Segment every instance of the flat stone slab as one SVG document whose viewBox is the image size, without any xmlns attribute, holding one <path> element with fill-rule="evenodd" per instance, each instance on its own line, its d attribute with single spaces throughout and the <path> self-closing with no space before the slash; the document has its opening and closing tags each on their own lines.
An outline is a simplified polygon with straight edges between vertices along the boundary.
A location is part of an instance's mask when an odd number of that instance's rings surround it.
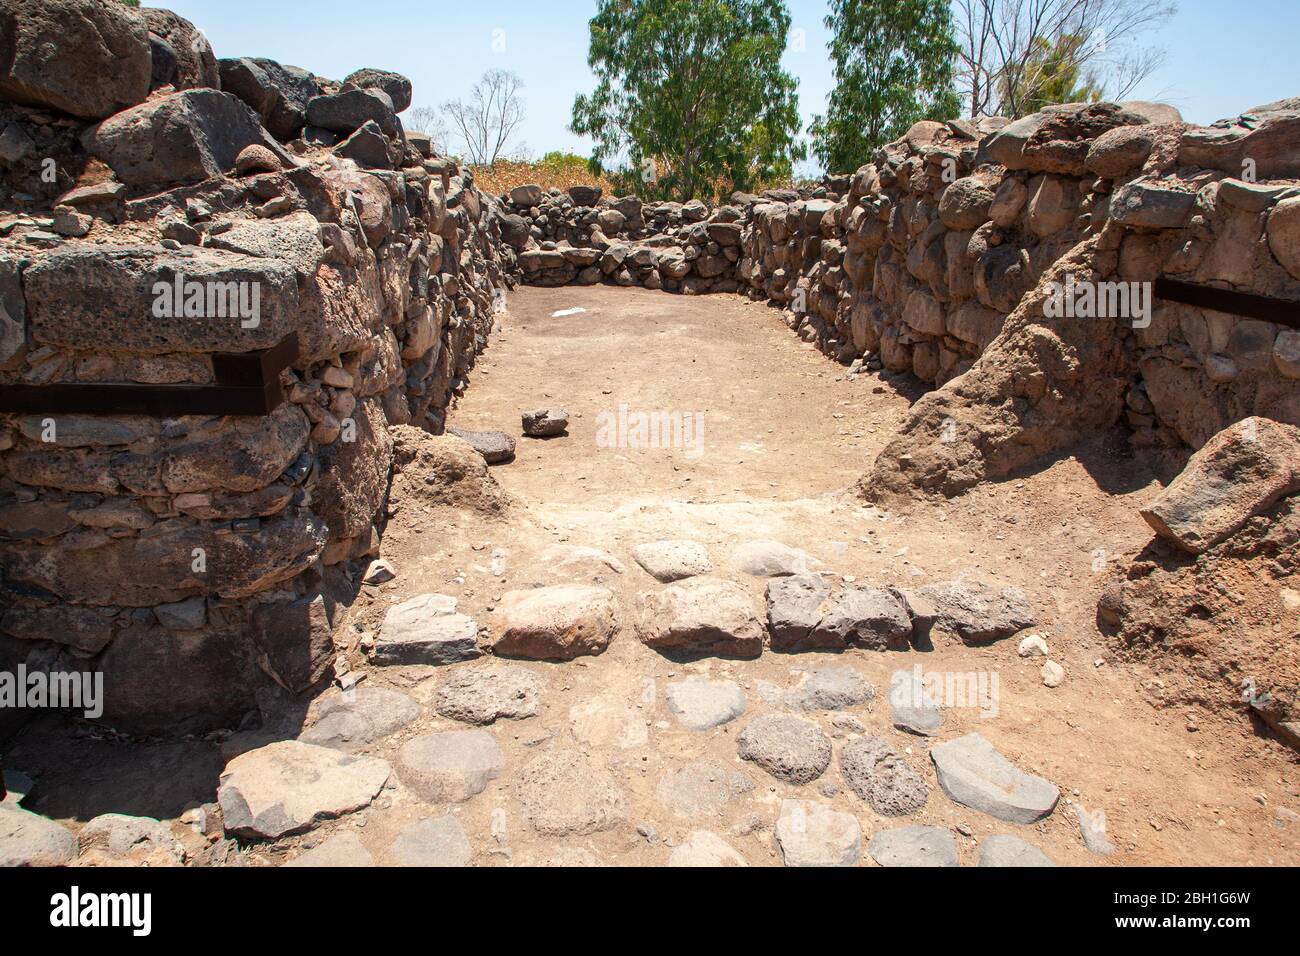
<svg viewBox="0 0 1300 956">
<path fill-rule="evenodd" d="M 1218 432 L 1191 456 L 1180 475 L 1140 514 L 1161 537 L 1193 554 L 1200 554 L 1235 533 L 1253 516 L 1262 512 L 1282 497 L 1300 492 L 1300 428 L 1258 416 L 1240 420 Z"/>
<path fill-rule="evenodd" d="M 437 818 L 420 820 L 402 827 L 389 851 L 389 856 L 396 865 L 406 867 L 463 867 L 468 865 L 473 855 L 473 849 L 461 824 L 454 816 L 449 814 Z"/>
<path fill-rule="evenodd" d="M 699 575 L 679 581 L 660 590 L 642 593 L 638 636 L 644 644 L 662 653 L 688 655 L 722 655 L 743 658 L 759 657 L 763 647 L 763 626 L 750 595 L 735 582 Z"/>
<path fill-rule="evenodd" d="M 511 461 L 515 455 L 516 442 L 512 436 L 500 431 L 475 431 L 450 427 L 445 431 L 466 441 L 481 455 L 488 464 L 498 464 Z"/>
<path fill-rule="evenodd" d="M 346 831 L 330 837 L 320 844 L 283 865 L 290 868 L 336 868 L 359 867 L 366 868 L 375 866 L 374 857 L 355 833 Z"/>
<path fill-rule="evenodd" d="M 756 764 L 776 778 L 795 784 L 807 783 L 819 777 L 829 765 L 833 753 L 830 740 L 816 723 L 786 714 L 767 714 L 752 720 L 737 737 L 737 746 L 740 757 Z"/>
<path fill-rule="evenodd" d="M 297 741 L 282 741 L 242 754 L 229 762 L 221 775 L 218 796 L 227 833 L 242 837 L 271 839 L 312 829 L 325 819 L 341 816 L 368 806 L 390 777 L 391 769 L 386 761 L 373 757 L 355 756 Z"/>
<path fill-rule="evenodd" d="M 816 669 L 807 675 L 803 682 L 785 695 L 785 703 L 791 710 L 816 711 L 843 710 L 863 704 L 872 699 L 874 690 L 870 683 L 857 671 L 847 667 L 836 666 Z"/>
<path fill-rule="evenodd" d="M 659 582 L 668 583 L 688 577 L 711 574 L 713 565 L 704 547 L 697 542 L 686 540 L 664 540 L 637 545 L 632 550 L 633 557 L 642 568 Z"/>
<path fill-rule="evenodd" d="M 834 588 L 821 575 L 798 574 L 771 580 L 767 588 L 767 614 L 773 650 L 791 652 L 821 649 L 841 650 L 853 646 L 875 649 L 905 649 L 909 646 L 913 630 L 911 617 L 902 601 L 892 591 L 860 585 Z"/>
<path fill-rule="evenodd" d="M 933 616 L 918 623 L 923 631 L 938 628 L 957 637 L 967 644 L 984 644 L 1007 637 L 1035 623 L 1036 619 L 1032 608 L 1024 594 L 1014 587 L 998 588 L 985 582 L 970 580 L 958 580 L 923 586 L 915 592 L 932 607 Z"/>
<path fill-rule="evenodd" d="M 360 686 L 344 691 L 332 690 L 313 703 L 309 716 L 311 723 L 298 736 L 299 741 L 347 752 L 353 752 L 371 746 L 415 720 L 420 714 L 420 705 L 407 695 L 387 688 Z"/>
<path fill-rule="evenodd" d="M 791 867 L 843 867 L 856 865 L 860 858 L 862 847 L 862 831 L 860 823 L 853 815 L 836 811 L 825 805 L 814 801 L 786 799 L 782 801 L 781 811 L 775 827 L 775 842 L 785 865 Z"/>
<path fill-rule="evenodd" d="M 733 681 L 713 681 L 697 676 L 690 676 L 686 680 L 667 684 L 666 697 L 668 709 L 679 723 L 691 730 L 701 731 L 722 725 L 743 714 L 746 709 L 745 695 L 739 684 Z"/>
<path fill-rule="evenodd" d="M 805 574 L 820 563 L 803 551 L 771 540 L 757 540 L 742 543 L 733 550 L 731 557 L 732 565 L 738 570 L 755 576 L 768 577 L 801 574 Z"/>
<path fill-rule="evenodd" d="M 868 853 L 875 862 L 884 867 L 954 867 L 959 865 L 958 849 L 955 840 L 946 828 L 935 826 L 917 825 L 878 832 L 871 840 L 868 846 Z"/>
<path fill-rule="evenodd" d="M 978 733 L 972 733 L 954 740 L 935 745 L 930 752 L 942 789 L 951 799 L 1002 820 L 1022 824 L 1035 822 L 1051 813 L 1059 798 L 1059 788 L 1042 778 L 1024 773 L 1015 767 Z"/>
<path fill-rule="evenodd" d="M 77 857 L 79 848 L 77 837 L 58 823 L 9 803 L 0 804 L 0 867 L 61 866 L 71 862 Z"/>
<path fill-rule="evenodd" d="M 610 590 L 600 587 L 558 585 L 549 587 L 509 591 L 504 594 L 494 614 L 493 635 L 489 642 L 494 654 L 500 656 L 544 660 L 570 660 L 580 656 L 598 654 L 606 649 L 618 629 L 615 598 Z"/>
<path fill-rule="evenodd" d="M 672 850 L 668 860 L 668 867 L 748 867 L 747 861 L 715 832 L 704 830 L 691 831 L 683 843 Z"/>
<path fill-rule="evenodd" d="M 1009 835 L 996 835 L 985 838 L 980 845 L 979 850 L 978 867 L 1053 867 L 1057 865 L 1041 851 L 1015 836 Z"/>
<path fill-rule="evenodd" d="M 882 738 L 864 736 L 856 738 L 845 745 L 840 752 L 841 774 L 852 790 L 882 816 L 900 816 L 915 812 L 923 807 L 928 799 L 928 787 L 921 775 Z"/>
<path fill-rule="evenodd" d="M 483 654 L 477 643 L 478 627 L 472 619 L 456 611 L 457 599 L 445 595 L 430 593 L 417 596 L 390 608 L 387 612 L 371 658 L 376 664 L 393 665 L 428 664 L 439 665 L 473 659 Z"/>
<path fill-rule="evenodd" d="M 478 725 L 488 725 L 499 719 L 523 720 L 537 714 L 541 691 L 541 679 L 525 668 L 514 665 L 477 666 L 459 669 L 449 674 L 437 691 L 433 702 L 435 710 L 444 717 Z"/>
<path fill-rule="evenodd" d="M 570 707 L 569 716 L 573 736 L 578 742 L 589 747 L 604 748 L 629 749 L 645 745 L 649 741 L 646 719 L 633 708 L 616 699 L 597 697 Z"/>
<path fill-rule="evenodd" d="M 944 720 L 940 706 L 928 695 L 921 674 L 916 670 L 897 670 L 891 676 L 889 701 L 893 726 L 897 729 L 921 736 L 931 736 L 942 728 Z"/>
<path fill-rule="evenodd" d="M 717 762 L 706 758 L 667 772 L 660 778 L 656 790 L 659 800 L 677 816 L 687 818 L 707 817 L 719 814 L 729 803 L 754 790 L 754 784 L 748 777 Z"/>
<path fill-rule="evenodd" d="M 432 803 L 461 802 L 483 791 L 491 780 L 499 776 L 505 765 L 504 757 L 492 734 L 481 730 L 463 730 L 423 735 L 412 739 L 402 746 L 396 758 L 396 767 L 399 779 L 422 799 Z"/>
<path fill-rule="evenodd" d="M 628 804 L 626 796 L 609 773 L 576 751 L 559 750 L 541 754 L 525 765 L 515 787 L 516 796 L 528 824 L 534 831 L 549 835 L 587 834 L 615 829 L 628 821 Z"/>
</svg>

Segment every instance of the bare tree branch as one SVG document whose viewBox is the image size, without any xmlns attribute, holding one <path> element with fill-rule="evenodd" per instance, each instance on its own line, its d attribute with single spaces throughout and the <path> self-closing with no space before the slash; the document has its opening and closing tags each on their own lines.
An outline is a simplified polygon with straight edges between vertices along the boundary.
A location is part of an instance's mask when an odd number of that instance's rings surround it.
<svg viewBox="0 0 1300 956">
<path fill-rule="evenodd" d="M 493 165 L 506 150 L 524 117 L 524 110 L 520 91 L 524 85 L 516 73 L 493 68 L 485 73 L 472 89 L 468 101 L 456 100 L 445 103 L 443 109 L 448 113 L 465 149 L 465 158 L 473 165 Z"/>
</svg>

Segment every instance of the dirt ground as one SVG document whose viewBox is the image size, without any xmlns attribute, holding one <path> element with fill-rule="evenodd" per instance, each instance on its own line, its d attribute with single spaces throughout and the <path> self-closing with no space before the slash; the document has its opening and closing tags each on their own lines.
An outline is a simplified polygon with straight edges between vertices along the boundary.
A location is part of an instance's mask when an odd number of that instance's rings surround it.
<svg viewBox="0 0 1300 956">
<path fill-rule="evenodd" d="M 865 506 L 845 493 L 889 437 L 913 397 L 875 375 L 854 376 L 793 336 L 777 310 L 733 296 L 689 297 L 602 286 L 517 290 L 448 424 L 518 434 L 521 411 L 559 405 L 571 413 L 568 434 L 548 440 L 519 438 L 516 459 L 491 471 L 520 507 L 510 522 L 398 500 L 381 551 L 398 569 L 395 581 L 364 589 L 352 612 L 355 633 L 376 632 L 388 606 L 424 592 L 448 593 L 482 625 L 504 591 L 537 583 L 598 582 L 617 592 L 623 629 L 606 653 L 563 664 L 520 662 L 544 681 L 539 715 L 489 727 L 505 754 L 506 770 L 482 793 L 454 807 L 429 807 L 398 787 L 367 810 L 327 824 L 310 834 L 250 849 L 244 863 L 279 863 L 341 829 L 354 829 L 380 861 L 400 826 L 423 817 L 457 813 L 483 866 L 585 859 L 611 864 L 661 864 L 691 830 L 712 829 L 754 865 L 779 864 L 771 833 L 784 797 L 814 799 L 858 816 L 867 842 L 879 830 L 921 823 L 949 827 L 968 866 L 979 838 L 1014 832 L 1062 865 L 1292 865 L 1300 863 L 1300 776 L 1294 756 L 1280 743 L 1258 735 L 1240 714 L 1162 708 L 1154 673 L 1119 660 L 1093 621 L 1105 570 L 1139 553 L 1152 536 L 1137 510 L 1160 487 L 1140 463 L 1100 438 L 1095 448 L 1020 479 L 978 488 L 960 499 L 888 512 Z M 803 549 L 847 581 L 910 587 L 965 576 L 1020 587 L 1037 611 L 1036 627 L 1065 671 L 1062 686 L 1048 689 L 1040 679 L 1041 660 L 1017 656 L 1018 635 L 984 648 L 941 642 L 930 653 L 854 650 L 841 654 L 764 654 L 760 659 L 674 662 L 640 645 L 634 634 L 638 594 L 661 587 L 631 559 L 633 545 L 664 538 L 692 538 L 707 547 L 718 575 L 741 583 L 761 608 L 765 582 L 732 569 L 729 553 L 740 542 L 765 538 Z M 885 737 L 924 776 L 932 791 L 923 810 L 903 818 L 878 817 L 840 778 L 838 752 L 850 735 L 823 713 L 807 714 L 834 738 L 836 757 L 820 780 L 800 787 L 780 782 L 737 756 L 735 737 L 751 718 L 781 708 L 771 697 L 826 663 L 851 666 L 872 681 L 875 699 L 850 711 L 871 734 Z M 629 824 L 605 833 L 554 839 L 528 832 L 515 808 L 519 769 L 534 753 L 550 747 L 581 749 L 610 771 L 629 797 Z M 1006 824 L 952 802 L 939 789 L 927 747 L 978 730 L 1019 768 L 1046 777 L 1061 789 L 1061 804 L 1046 820 L 1028 827 Z M 975 707 L 946 707 L 944 728 L 928 741 L 891 726 L 887 696 L 891 672 L 916 666 L 928 672 L 984 672 L 999 683 L 996 716 Z M 706 757 L 747 777 L 755 786 L 716 814 L 679 817 L 655 795 L 662 774 Z M 683 730 L 667 712 L 663 686 L 690 673 L 735 679 L 746 691 L 744 716 L 705 733 Z M 669 411 L 703 422 L 702 442 L 692 447 L 630 448 L 603 440 L 602 412 L 617 417 L 621 405 L 632 412 Z M 572 736 L 569 709 L 598 696 L 625 705 L 644 718 L 649 741 L 627 748 L 581 746 Z M 443 667 L 366 667 L 370 686 L 394 686 L 427 704 L 447 672 Z M 1103 859 L 1085 850 L 1075 816 L 1075 804 L 1103 813 L 1117 853 Z M 367 752 L 390 758 L 410 736 L 460 726 L 426 707 L 421 718 Z M 556 545 L 601 549 L 618 562 L 560 561 Z"/>
</svg>

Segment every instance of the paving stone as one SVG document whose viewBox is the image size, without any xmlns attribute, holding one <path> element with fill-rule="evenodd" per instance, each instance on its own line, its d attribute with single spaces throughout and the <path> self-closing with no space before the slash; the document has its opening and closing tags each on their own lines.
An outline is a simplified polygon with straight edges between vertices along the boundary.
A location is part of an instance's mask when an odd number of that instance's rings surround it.
<svg viewBox="0 0 1300 956">
<path fill-rule="evenodd" d="M 774 541 L 756 540 L 742 543 L 734 549 L 731 556 L 732 565 L 738 570 L 755 576 L 770 577 L 787 575 L 806 574 L 819 563 L 805 552 Z"/>
<path fill-rule="evenodd" d="M 608 698 L 594 698 L 570 707 L 569 717 L 574 737 L 581 743 L 590 747 L 611 747 L 621 749 L 628 749 L 646 745 L 649 739 L 645 718 L 634 709 L 616 700 Z"/>
<path fill-rule="evenodd" d="M 663 540 L 636 545 L 632 550 L 633 557 L 644 570 L 660 582 L 667 583 L 693 576 L 710 574 L 713 570 L 713 565 L 704 547 L 697 542 L 686 540 Z"/>
<path fill-rule="evenodd" d="M 848 667 L 826 667 L 811 671 L 799 686 L 788 692 L 785 698 L 787 706 L 794 710 L 810 711 L 841 710 L 863 704 L 872 699 L 874 690 L 868 681 L 858 672 Z"/>
<path fill-rule="evenodd" d="M 1010 835 L 994 835 L 986 838 L 980 843 L 978 866 L 983 867 L 1055 867 L 1055 863 L 1039 850 L 1017 837 Z"/>
<path fill-rule="evenodd" d="M 437 733 L 415 737 L 402 746 L 396 758 L 396 767 L 399 779 L 423 800 L 434 803 L 461 802 L 483 791 L 491 780 L 499 776 L 505 765 L 504 756 L 491 734 L 480 729 Z"/>
<path fill-rule="evenodd" d="M 862 832 L 860 823 L 853 815 L 836 811 L 823 804 L 812 801 L 787 799 L 782 801 L 780 815 L 775 827 L 775 842 L 786 866 L 805 867 L 854 866 L 860 860 L 862 846 Z"/>
<path fill-rule="evenodd" d="M 668 862 L 668 867 L 748 867 L 747 863 L 739 853 L 714 832 L 705 830 L 697 830 L 691 832 L 683 843 L 671 851 Z"/>
<path fill-rule="evenodd" d="M 775 578 L 768 583 L 766 591 L 767 615 L 772 650 L 783 651 L 811 650 L 819 646 L 816 641 L 830 636 L 822 634 L 813 636 L 814 630 L 822 618 L 822 605 L 830 597 L 831 587 L 821 575 L 801 574 Z M 832 642 L 831 647 L 841 646 L 836 642 Z"/>
<path fill-rule="evenodd" d="M 521 417 L 523 433 L 530 437 L 550 437 L 563 434 L 567 428 L 568 422 L 568 414 L 565 410 L 558 408 L 546 408 L 523 413 Z"/>
<path fill-rule="evenodd" d="M 221 774 L 218 796 L 227 833 L 240 837 L 273 839 L 314 828 L 321 820 L 349 814 L 370 804 L 392 774 L 388 762 L 377 758 L 347 755 L 331 749 L 294 741 L 281 741 L 245 753 L 232 759 Z"/>
<path fill-rule="evenodd" d="M 831 741 L 816 723 L 800 718 L 783 714 L 767 714 L 752 720 L 737 737 L 738 752 L 742 758 L 753 762 L 778 779 L 797 784 L 808 783 L 820 776 L 830 763 L 832 752 Z"/>
<path fill-rule="evenodd" d="M 77 836 L 82 854 L 93 852 L 100 854 L 112 861 L 143 863 L 155 866 L 180 865 L 185 859 L 185 849 L 172 833 L 170 826 L 154 818 L 109 813 L 100 815 L 87 822 Z"/>
<path fill-rule="evenodd" d="M 748 592 L 731 581 L 698 575 L 673 583 L 660 590 L 642 593 L 638 636 L 644 644 L 664 654 L 701 655 L 719 655 L 746 658 L 759 657 L 763 646 L 763 626 Z"/>
<path fill-rule="evenodd" d="M 376 664 L 445 664 L 472 659 L 482 654 L 477 642 L 478 627 L 472 619 L 456 611 L 457 599 L 445 595 L 429 593 L 417 596 L 390 608 L 387 613 L 376 643 L 372 659 Z"/>
<path fill-rule="evenodd" d="M 406 867 L 463 867 L 468 865 L 473 855 L 473 849 L 461 824 L 454 816 L 449 814 L 437 818 L 420 820 L 403 827 L 388 852 L 394 864 Z"/>
<path fill-rule="evenodd" d="M 668 683 L 666 690 L 667 707 L 679 723 L 692 730 L 701 731 L 722 725 L 743 714 L 747 708 L 744 692 L 735 681 L 713 681 L 694 675 L 683 681 Z"/>
<path fill-rule="evenodd" d="M 913 629 L 912 620 L 904 603 L 891 591 L 865 586 L 847 586 L 836 590 L 819 575 L 798 574 L 769 581 L 767 588 L 767 612 L 773 650 L 792 652 L 820 649 L 841 650 L 854 645 L 874 649 L 905 649 L 909 646 Z"/>
<path fill-rule="evenodd" d="M 2 803 L 0 807 L 0 867 L 61 866 L 73 861 L 78 855 L 78 841 L 76 836 L 59 824 L 9 803 Z"/>
<path fill-rule="evenodd" d="M 1033 610 L 1024 594 L 1014 587 L 998 588 L 985 582 L 969 580 L 959 580 L 924 586 L 916 593 L 934 607 L 933 620 L 924 623 L 954 635 L 969 644 L 981 644 L 1007 637 L 1035 623 Z"/>
<path fill-rule="evenodd" d="M 922 736 L 931 736 L 943 727 L 942 708 L 927 694 L 919 667 L 912 670 L 898 670 L 891 675 L 890 704 L 892 721 L 894 728 Z"/>
<path fill-rule="evenodd" d="M 581 586 L 553 586 L 507 592 L 499 603 L 494 616 L 494 634 L 489 643 L 495 655 L 544 660 L 570 660 L 583 655 L 599 654 L 605 650 L 617 631 L 618 623 L 614 594 L 606 588 Z"/>
<path fill-rule="evenodd" d="M 315 701 L 309 714 L 310 723 L 299 735 L 298 739 L 303 742 L 347 752 L 351 752 L 369 747 L 415 720 L 420 714 L 420 705 L 409 696 L 388 688 L 360 686 L 343 691 L 333 690 Z"/>
<path fill-rule="evenodd" d="M 930 751 L 941 787 L 952 800 L 1003 820 L 1016 823 L 1032 823 L 1051 813 L 1060 797 L 1058 788 L 1042 778 L 1024 773 L 1017 769 L 977 732 L 936 745 Z"/>
<path fill-rule="evenodd" d="M 374 857 L 354 832 L 345 831 L 330 837 L 320 844 L 283 865 L 292 868 L 316 868 L 375 867 Z"/>
<path fill-rule="evenodd" d="M 541 690 L 541 680 L 527 669 L 513 665 L 496 665 L 459 669 L 453 672 L 443 681 L 434 698 L 434 707 L 442 716 L 472 724 L 487 725 L 499 719 L 525 719 L 537 715 Z"/>
<path fill-rule="evenodd" d="M 887 867 L 953 867 L 959 865 L 958 850 L 955 840 L 946 828 L 935 826 L 917 825 L 878 832 L 871 840 L 868 846 L 868 853 L 879 865 Z"/>
<path fill-rule="evenodd" d="M 541 754 L 526 764 L 516 784 L 515 793 L 528 825 L 537 832 L 549 835 L 587 834 L 615 829 L 625 823 L 628 817 L 627 798 L 609 773 L 578 752 L 561 750 Z"/>
<path fill-rule="evenodd" d="M 922 809 L 928 798 L 928 787 L 918 772 L 882 738 L 865 736 L 854 739 L 844 746 L 840 755 L 841 773 L 852 790 L 882 816 L 902 816 Z"/>
<path fill-rule="evenodd" d="M 665 772 L 658 782 L 656 793 L 660 801 L 678 816 L 688 818 L 708 817 L 719 814 L 729 803 L 754 790 L 754 784 L 748 777 L 706 757 L 688 764 L 678 769 Z"/>
</svg>

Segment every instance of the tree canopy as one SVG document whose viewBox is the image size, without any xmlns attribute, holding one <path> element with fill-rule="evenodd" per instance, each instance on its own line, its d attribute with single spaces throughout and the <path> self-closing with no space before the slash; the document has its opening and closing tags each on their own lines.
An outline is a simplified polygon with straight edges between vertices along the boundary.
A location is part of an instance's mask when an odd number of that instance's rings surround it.
<svg viewBox="0 0 1300 956">
<path fill-rule="evenodd" d="M 825 115 L 815 117 L 810 129 L 815 153 L 829 172 L 849 172 L 870 161 L 875 148 L 902 135 L 914 122 L 924 119 L 945 120 L 957 117 L 961 106 L 952 80 L 956 49 L 949 0 L 833 0 L 825 22 L 833 36 L 828 46 L 834 65 L 836 84 Z"/>
<path fill-rule="evenodd" d="M 624 161 L 640 178 L 639 193 L 685 199 L 718 192 L 722 182 L 737 190 L 790 173 L 793 161 L 804 158 L 805 150 L 797 138 L 800 126 L 795 80 L 779 66 L 791 20 L 782 0 L 601 0 L 596 16 L 590 22 L 589 63 L 599 80 L 595 91 L 575 97 L 571 129 L 594 138 L 593 162 L 606 167 Z"/>
</svg>

